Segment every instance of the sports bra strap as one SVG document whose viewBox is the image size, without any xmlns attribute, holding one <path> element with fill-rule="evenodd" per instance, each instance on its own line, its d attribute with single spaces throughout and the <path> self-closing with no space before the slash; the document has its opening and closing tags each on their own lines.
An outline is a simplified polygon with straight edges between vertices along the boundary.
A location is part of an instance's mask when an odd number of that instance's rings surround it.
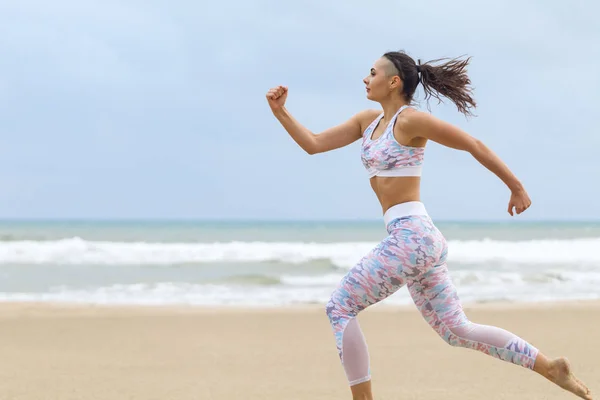
<svg viewBox="0 0 600 400">
<path fill-rule="evenodd" d="M 395 121 L 399 114 L 405 109 L 409 107 L 408 105 L 405 105 L 401 107 L 400 108 L 395 114 L 392 118 L 390 122 Z"/>
</svg>

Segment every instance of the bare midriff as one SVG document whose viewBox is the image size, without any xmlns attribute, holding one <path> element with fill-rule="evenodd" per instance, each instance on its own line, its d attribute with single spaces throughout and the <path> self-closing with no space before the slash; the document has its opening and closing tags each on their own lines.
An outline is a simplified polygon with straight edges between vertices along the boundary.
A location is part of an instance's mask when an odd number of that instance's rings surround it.
<svg viewBox="0 0 600 400">
<path fill-rule="evenodd" d="M 375 176 L 370 179 L 370 184 L 378 199 L 381 205 L 383 213 L 396 204 L 413 201 L 420 201 L 420 177 L 381 177 Z"/>
</svg>

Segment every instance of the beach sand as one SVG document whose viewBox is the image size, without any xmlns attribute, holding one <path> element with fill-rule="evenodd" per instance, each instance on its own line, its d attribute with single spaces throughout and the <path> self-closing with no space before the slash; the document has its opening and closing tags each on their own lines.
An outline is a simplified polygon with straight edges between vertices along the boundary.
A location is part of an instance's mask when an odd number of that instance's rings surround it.
<svg viewBox="0 0 600 400">
<path fill-rule="evenodd" d="M 350 394 L 336 350 L 333 336 L 323 307 L 256 310 L 171 307 L 104 307 L 27 304 L 2 304 L 0 310 L 0 400 L 137 399 L 199 399 L 282 400 L 351 399 Z M 413 306 L 398 308 L 378 305 L 362 313 L 359 319 L 369 344 L 375 398 L 379 400 L 425 399 L 564 399 L 575 398 L 532 372 L 474 351 L 451 347 L 444 343 L 424 321 Z M 500 306 L 488 305 L 464 308 L 473 322 L 497 325 L 523 336 L 550 356 L 568 356 L 577 375 L 596 393 L 600 393 L 600 347 L 596 344 L 600 334 L 600 302 L 537 305 L 533 306 Z"/>
</svg>

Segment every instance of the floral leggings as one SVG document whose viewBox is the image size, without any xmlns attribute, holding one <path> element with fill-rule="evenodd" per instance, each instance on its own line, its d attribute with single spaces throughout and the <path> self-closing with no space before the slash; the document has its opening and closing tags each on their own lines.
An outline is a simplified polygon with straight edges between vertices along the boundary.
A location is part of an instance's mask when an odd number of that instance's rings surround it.
<svg viewBox="0 0 600 400">
<path fill-rule="evenodd" d="M 538 353 L 537 349 L 516 335 L 501 328 L 473 323 L 466 317 L 446 265 L 447 247 L 446 240 L 427 215 L 410 215 L 393 220 L 387 225 L 388 236 L 347 273 L 332 294 L 326 306 L 326 311 L 334 333 L 338 352 L 350 386 L 371 380 L 368 349 L 356 317 L 359 312 L 391 295 L 406 284 L 417 307 L 429 325 L 450 345 L 477 350 L 496 358 L 532 369 Z"/>
</svg>

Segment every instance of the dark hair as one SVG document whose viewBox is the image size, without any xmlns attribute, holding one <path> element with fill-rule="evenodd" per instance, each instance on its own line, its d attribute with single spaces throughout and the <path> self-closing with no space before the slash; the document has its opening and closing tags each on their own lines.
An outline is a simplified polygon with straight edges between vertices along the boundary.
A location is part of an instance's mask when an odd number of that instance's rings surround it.
<svg viewBox="0 0 600 400">
<path fill-rule="evenodd" d="M 466 68 L 471 58 L 462 60 L 458 58 L 450 59 L 445 58 L 429 61 L 423 64 L 418 64 L 403 51 L 386 52 L 383 56 L 389 60 L 396 68 L 403 83 L 403 93 L 407 101 L 411 103 L 419 81 L 423 86 L 426 100 L 431 97 L 437 98 L 439 102 L 442 102 L 441 96 L 448 98 L 455 104 L 460 112 L 468 116 L 473 115 L 469 109 L 476 107 L 476 103 L 472 96 L 471 82 L 466 72 Z M 437 65 L 431 65 L 442 61 L 447 62 Z"/>
</svg>

